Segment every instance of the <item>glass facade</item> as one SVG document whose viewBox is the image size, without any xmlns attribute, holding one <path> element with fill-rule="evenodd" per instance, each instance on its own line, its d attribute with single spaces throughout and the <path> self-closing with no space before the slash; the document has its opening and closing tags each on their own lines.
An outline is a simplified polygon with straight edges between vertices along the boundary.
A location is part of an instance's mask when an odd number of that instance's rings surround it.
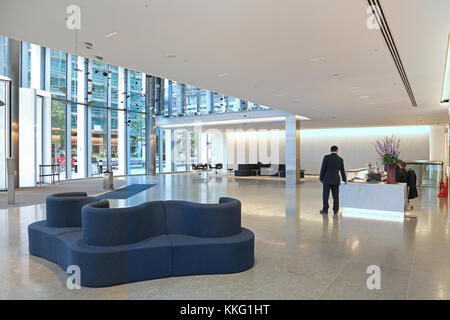
<svg viewBox="0 0 450 320">
<path fill-rule="evenodd" d="M 265 106 L 246 101 L 233 97 L 224 95 L 220 93 L 213 92 L 190 85 L 164 79 L 162 85 L 158 85 L 156 89 L 161 89 L 156 93 L 157 99 L 163 97 L 162 105 L 162 109 L 156 108 L 154 114 L 169 117 L 192 116 L 217 113 L 238 112 L 245 111 L 244 105 L 248 106 L 246 110 L 250 111 L 267 110 L 271 108 Z"/>
<path fill-rule="evenodd" d="M 146 99 L 146 74 L 63 52 L 58 50 L 43 48 L 33 44 L 22 42 L 21 63 L 21 86 L 49 91 L 51 95 L 51 163 L 59 166 L 61 179 L 82 178 L 100 175 L 107 170 L 112 170 L 116 174 L 145 174 L 147 170 L 146 157 L 149 147 L 146 132 L 147 117 L 152 116 L 181 117 L 245 111 L 243 106 L 248 105 L 248 110 L 264 110 L 268 108 L 232 97 L 168 79 L 155 78 L 155 105 L 151 106 Z M 177 133 L 157 128 L 156 150 L 157 164 L 161 161 L 165 171 L 180 171 L 187 170 L 192 159 L 199 156 L 194 154 L 190 137 L 185 133 Z M 5 74 L 7 41 L 6 37 L 0 36 L 0 74 Z M 160 143 L 159 134 L 163 140 L 171 141 L 180 148 L 174 152 L 165 149 L 165 143 Z M 176 158 L 175 168 L 169 167 L 171 158 Z M 49 60 L 49 65 L 41 63 Z"/>
<path fill-rule="evenodd" d="M 60 51 L 51 49 L 50 52 L 50 90 L 53 95 L 58 97 L 65 98 L 66 96 L 66 84 L 67 62 L 67 54 Z"/>
</svg>

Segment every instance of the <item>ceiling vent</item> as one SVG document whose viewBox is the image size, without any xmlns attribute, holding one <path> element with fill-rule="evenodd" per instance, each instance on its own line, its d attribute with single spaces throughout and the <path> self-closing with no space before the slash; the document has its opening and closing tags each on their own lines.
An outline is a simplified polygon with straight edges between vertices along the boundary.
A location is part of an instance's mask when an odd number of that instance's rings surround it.
<svg viewBox="0 0 450 320">
<path fill-rule="evenodd" d="M 395 43 L 390 30 L 388 23 L 386 19 L 379 0 L 367 0 L 380 28 L 382 34 L 390 52 L 404 85 L 413 106 L 417 108 L 417 104 L 404 68 L 399 54 Z"/>
</svg>

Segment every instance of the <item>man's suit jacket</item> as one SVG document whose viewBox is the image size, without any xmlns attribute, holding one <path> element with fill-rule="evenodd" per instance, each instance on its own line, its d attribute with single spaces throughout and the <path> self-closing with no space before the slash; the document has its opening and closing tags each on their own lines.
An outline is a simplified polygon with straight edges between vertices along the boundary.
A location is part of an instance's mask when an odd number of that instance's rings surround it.
<svg viewBox="0 0 450 320">
<path fill-rule="evenodd" d="M 335 153 L 330 154 L 325 156 L 323 160 L 321 169 L 320 174 L 320 179 L 324 184 L 335 185 L 340 185 L 340 180 L 339 171 L 341 174 L 342 178 L 345 183 L 347 179 L 344 167 L 344 162 L 342 158 Z"/>
</svg>

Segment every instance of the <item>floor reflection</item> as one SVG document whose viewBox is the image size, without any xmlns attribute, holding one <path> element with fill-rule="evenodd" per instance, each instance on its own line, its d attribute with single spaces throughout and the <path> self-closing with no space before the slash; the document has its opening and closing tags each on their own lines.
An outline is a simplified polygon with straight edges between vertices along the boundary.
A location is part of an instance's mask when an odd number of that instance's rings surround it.
<svg viewBox="0 0 450 320">
<path fill-rule="evenodd" d="M 0 298 L 60 299 L 97 298 L 120 299 L 306 299 L 415 299 L 419 298 L 444 299 L 449 298 L 450 258 L 450 240 L 448 234 L 448 199 L 438 199 L 436 189 L 419 190 L 421 196 L 411 202 L 415 209 L 407 214 L 414 217 L 392 221 L 383 217 L 373 219 L 356 215 L 350 216 L 344 211 L 342 215 L 320 215 L 322 189 L 320 182 L 310 179 L 297 186 L 286 186 L 283 181 L 239 179 L 193 174 L 171 174 L 155 176 L 139 176 L 116 179 L 115 185 L 138 183 L 156 183 L 156 186 L 126 200 L 111 200 L 111 207 L 134 206 L 146 201 L 174 199 L 216 204 L 221 196 L 235 197 L 242 202 L 242 224 L 256 233 L 255 249 L 256 263 L 253 269 L 235 275 L 215 275 L 161 279 L 100 289 L 83 288 L 76 292 L 68 292 L 65 286 L 66 273 L 57 266 L 43 259 L 29 256 L 27 225 L 45 217 L 45 206 L 41 204 L 0 210 Z M 383 280 L 382 290 L 368 290 L 365 286 L 368 265 L 378 265 L 381 269 Z M 59 192 L 74 189 L 85 190 L 90 194 L 103 193 L 100 180 L 59 185 Z M 45 198 L 43 187 L 35 197 Z"/>
</svg>

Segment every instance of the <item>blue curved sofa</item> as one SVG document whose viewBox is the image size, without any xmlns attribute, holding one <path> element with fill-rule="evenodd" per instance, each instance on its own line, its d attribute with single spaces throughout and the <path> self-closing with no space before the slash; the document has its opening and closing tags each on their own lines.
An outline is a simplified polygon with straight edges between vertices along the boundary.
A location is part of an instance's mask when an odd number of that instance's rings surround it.
<svg viewBox="0 0 450 320">
<path fill-rule="evenodd" d="M 79 265 L 81 272 L 81 285 L 89 287 L 101 287 L 165 277 L 206 274 L 220 274 L 241 272 L 252 267 L 254 263 L 254 235 L 252 231 L 241 227 L 241 204 L 238 200 L 230 198 L 220 198 L 219 204 L 201 204 L 184 201 L 154 201 L 127 208 L 109 208 L 109 201 L 93 199 L 83 206 L 81 212 L 76 209 L 64 211 L 63 215 L 74 215 L 65 218 L 55 227 L 49 225 L 49 212 L 46 221 L 35 222 L 28 227 L 30 253 L 47 259 L 56 263 L 65 270 L 71 265 Z M 77 214 L 81 219 L 81 228 L 75 225 L 78 220 Z"/>
</svg>

